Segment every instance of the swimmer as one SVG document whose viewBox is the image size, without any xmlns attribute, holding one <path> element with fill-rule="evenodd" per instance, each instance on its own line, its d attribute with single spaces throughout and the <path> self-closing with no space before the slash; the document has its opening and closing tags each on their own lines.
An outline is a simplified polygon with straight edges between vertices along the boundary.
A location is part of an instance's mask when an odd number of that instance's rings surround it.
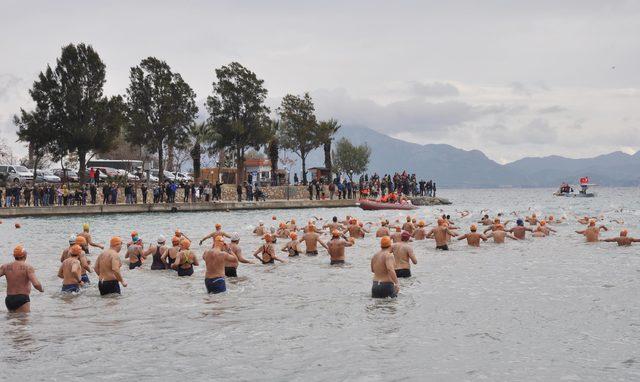
<svg viewBox="0 0 640 382">
<path fill-rule="evenodd" d="M 143 261 L 146 257 L 142 244 L 141 239 L 136 235 L 132 240 L 133 240 L 132 244 L 128 246 L 127 251 L 126 249 L 125 259 L 129 259 L 129 269 L 131 270 L 142 266 Z"/>
<path fill-rule="evenodd" d="M 294 232 L 298 230 L 297 226 L 296 225 L 296 221 L 293 217 L 288 223 L 287 225 L 287 229 L 291 232 Z M 317 217 L 316 220 L 318 220 Z"/>
<path fill-rule="evenodd" d="M 459 212 L 461 218 L 464 218 L 471 214 L 470 213 L 468 210 L 464 210 L 466 211 L 460 211 L 462 212 L 458 211 L 458 214 Z"/>
<path fill-rule="evenodd" d="M 534 232 L 533 229 L 524 226 L 524 221 L 521 219 L 517 219 L 515 227 L 511 228 L 508 232 L 513 234 L 516 238 L 520 240 L 524 240 L 526 237 L 526 232 L 528 231 L 532 233 Z"/>
<path fill-rule="evenodd" d="M 374 255 L 371 260 L 371 269 L 373 274 L 372 297 L 375 298 L 397 297 L 399 290 L 399 284 L 395 269 L 395 259 L 390 250 L 392 243 L 390 237 L 383 237 L 381 240 L 381 250 Z"/>
<path fill-rule="evenodd" d="M 375 234 L 376 238 L 379 238 L 390 235 L 389 225 L 389 221 L 385 219 L 381 221 L 380 225 L 382 225 L 378 229 Z"/>
<path fill-rule="evenodd" d="M 391 253 L 393 254 L 395 261 L 395 272 L 397 277 L 402 278 L 406 278 L 411 277 L 411 269 L 410 260 L 413 264 L 417 264 L 417 259 L 414 254 L 413 249 L 409 243 L 411 235 L 408 231 L 403 231 L 401 237 L 401 242 L 392 244 L 391 249 Z"/>
<path fill-rule="evenodd" d="M 332 221 L 326 224 L 321 228 L 326 229 L 328 229 L 330 233 L 334 230 L 338 230 L 342 232 L 346 231 L 345 230 L 345 227 L 341 224 L 338 221 L 337 215 L 332 218 Z"/>
<path fill-rule="evenodd" d="M 263 221 L 259 221 L 258 226 L 253 230 L 253 234 L 258 236 L 262 236 L 266 233 L 264 223 Z"/>
<path fill-rule="evenodd" d="M 601 230 L 608 231 L 607 227 L 603 225 L 599 226 L 596 226 L 596 221 L 593 219 L 591 219 L 587 228 L 583 230 L 579 231 L 574 231 L 577 233 L 585 236 L 587 242 L 599 242 L 599 234 Z"/>
<path fill-rule="evenodd" d="M 145 258 L 150 255 L 152 255 L 152 259 L 151 270 L 164 270 L 168 268 L 167 259 L 168 252 L 169 248 L 165 245 L 166 241 L 165 237 L 162 235 L 160 235 L 157 240 L 157 244 L 153 245 L 150 245 L 148 249 L 144 253 Z"/>
<path fill-rule="evenodd" d="M 488 226 L 492 224 L 492 222 L 488 214 L 485 214 L 482 218 L 482 219 L 477 222 L 481 224 Z"/>
<path fill-rule="evenodd" d="M 81 270 L 81 266 L 79 258 L 83 251 L 79 245 L 74 244 L 69 250 L 69 257 L 63 261 L 59 269 L 58 276 L 59 278 L 63 279 L 62 292 L 80 292 L 80 286 L 82 285 Z"/>
<path fill-rule="evenodd" d="M 220 236 L 227 237 L 225 238 L 230 238 L 230 236 L 222 230 L 222 225 L 216 222 L 215 227 L 215 231 L 209 234 L 202 239 L 200 240 L 199 245 L 202 245 L 203 242 L 210 238 L 214 238 L 214 245 L 215 243 L 215 237 Z"/>
<path fill-rule="evenodd" d="M 172 265 L 175 263 L 178 253 L 180 250 L 180 238 L 175 236 L 173 236 L 171 242 L 172 240 L 172 247 L 168 249 L 166 258 L 167 268 L 169 269 L 173 269 Z"/>
<path fill-rule="evenodd" d="M 94 270 L 99 277 L 99 281 L 98 285 L 99 291 L 102 296 L 110 294 L 120 294 L 120 283 L 124 288 L 128 285 L 124 280 L 120 272 L 120 269 L 122 265 L 119 254 L 122 248 L 122 240 L 118 237 L 112 237 L 110 241 L 110 245 L 109 249 L 105 250 L 98 256 Z"/>
<path fill-rule="evenodd" d="M 40 292 L 44 292 L 42 285 L 37 278 L 33 266 L 26 263 L 27 256 L 27 252 L 20 244 L 14 248 L 13 253 L 14 261 L 10 263 L 0 265 L 0 277 L 6 277 L 6 293 L 5 304 L 9 312 L 16 313 L 30 313 L 30 301 L 31 285 Z"/>
<path fill-rule="evenodd" d="M 410 216 L 408 216 L 406 217 L 406 221 L 402 226 L 402 230 L 407 232 L 411 235 L 412 235 L 415 229 L 415 226 Z"/>
<path fill-rule="evenodd" d="M 332 237 L 327 244 L 327 249 L 331 259 L 329 264 L 333 265 L 344 264 L 345 262 L 345 248 L 353 246 L 355 242 L 353 238 L 346 239 L 342 233 L 336 229 L 331 232 Z"/>
<path fill-rule="evenodd" d="M 467 240 L 467 244 L 470 246 L 476 247 L 480 247 L 480 240 L 485 241 L 487 241 L 487 237 L 483 234 L 477 233 L 477 226 L 474 224 L 470 226 L 470 233 L 465 234 L 459 237 L 458 238 L 459 241 L 465 239 Z"/>
<path fill-rule="evenodd" d="M 546 221 L 544 220 L 539 220 L 539 225 L 534 232 L 534 236 L 538 237 L 542 237 L 537 233 L 541 233 L 545 235 L 543 236 L 549 236 L 552 232 L 556 233 L 557 231 L 547 226 Z"/>
<path fill-rule="evenodd" d="M 192 240 L 184 234 L 180 229 L 176 229 L 174 233 L 174 236 L 178 237 L 181 241 L 184 238 L 190 241 Z"/>
<path fill-rule="evenodd" d="M 529 223 L 529 224 L 534 226 L 538 224 L 538 220 L 536 214 L 534 213 L 530 216 L 525 217 L 525 221 Z"/>
<path fill-rule="evenodd" d="M 487 235 L 486 234 L 487 238 L 493 238 L 495 244 L 501 244 L 505 243 L 505 238 L 509 238 L 513 240 L 518 240 L 515 236 L 506 232 L 501 224 L 498 224 L 492 232 Z"/>
<path fill-rule="evenodd" d="M 199 263 L 197 257 L 194 252 L 190 250 L 190 241 L 183 238 L 180 242 L 180 250 L 178 253 L 175 263 L 172 264 L 172 268 L 177 269 L 178 276 L 189 276 L 193 275 L 194 270 L 194 266 L 199 266 Z M 223 235 L 217 235 L 220 237 Z M 214 246 L 215 244 L 215 238 L 214 240 Z"/>
<path fill-rule="evenodd" d="M 427 224 L 425 224 L 424 220 L 420 220 L 417 225 L 417 227 L 413 234 L 413 239 L 416 240 L 425 240 L 427 236 L 427 227 L 426 229 Z"/>
<path fill-rule="evenodd" d="M 220 235 L 215 237 L 213 248 L 205 250 L 203 257 L 206 267 L 205 276 L 205 286 L 209 294 L 214 294 L 221 293 L 226 291 L 225 275 L 226 273 L 225 266 L 226 262 L 236 262 L 237 267 L 237 258 L 223 249 L 225 245 L 223 237 Z"/>
<path fill-rule="evenodd" d="M 318 229 L 315 224 L 314 221 L 310 220 L 309 220 L 306 226 L 302 228 L 303 233 L 310 233 L 308 232 L 314 233 L 312 232 L 318 233 L 322 233 L 322 230 Z"/>
<path fill-rule="evenodd" d="M 365 229 L 364 228 L 364 224 L 362 223 L 358 223 L 356 219 L 352 219 L 351 224 L 347 227 L 347 231 L 349 232 L 350 237 L 354 238 L 355 239 L 359 239 L 364 238 L 367 233 L 369 233 L 369 231 Z M 366 223 L 369 224 L 371 223 Z"/>
<path fill-rule="evenodd" d="M 279 226 L 278 230 L 276 232 L 276 237 L 281 238 L 288 238 L 289 236 L 290 231 L 288 230 L 287 225 L 286 223 L 280 223 Z"/>
<path fill-rule="evenodd" d="M 281 259 L 277 257 L 273 243 L 273 238 L 269 233 L 264 236 L 265 243 L 258 248 L 252 255 L 257 259 L 263 264 L 274 264 L 275 260 L 283 263 L 287 261 Z M 260 254 L 262 256 L 257 256 Z"/>
<path fill-rule="evenodd" d="M 89 252 L 89 246 L 100 248 L 100 249 L 104 249 L 104 246 L 101 244 L 93 242 L 91 234 L 89 232 L 89 224 L 85 223 L 84 225 L 83 223 L 83 232 L 79 233 L 78 236 L 82 236 L 86 241 L 87 245 L 82 249 L 88 254 Z"/>
<path fill-rule="evenodd" d="M 228 258 L 225 260 L 224 269 L 226 277 L 237 277 L 237 270 L 239 263 L 252 264 L 254 262 L 246 259 L 242 256 L 242 251 L 239 245 L 240 236 L 237 232 L 231 233 L 231 243 L 228 245 L 223 241 L 221 236 L 217 236 L 222 240 L 220 245 L 222 250 L 226 250 L 234 259 Z"/>
<path fill-rule="evenodd" d="M 601 241 L 608 242 L 615 242 L 620 246 L 630 246 L 634 242 L 640 242 L 640 239 L 633 238 L 628 236 L 628 231 L 626 230 L 622 230 L 619 235 L 618 237 L 610 238 L 601 240 Z"/>
<path fill-rule="evenodd" d="M 91 273 L 92 271 L 90 266 L 90 262 L 87 258 L 85 254 L 88 249 L 86 238 L 82 236 L 77 236 L 74 244 L 79 245 L 83 249 L 83 253 L 80 254 L 78 259 L 81 265 L 81 278 L 84 285 L 90 284 L 90 280 L 88 276 L 87 272 Z"/>
<path fill-rule="evenodd" d="M 291 232 L 289 238 L 290 236 L 290 241 L 285 244 L 286 245 L 281 248 L 281 251 L 286 252 L 288 253 L 289 257 L 297 257 L 302 251 L 300 247 L 300 244 L 297 239 L 297 233 L 295 232 Z"/>
<path fill-rule="evenodd" d="M 318 243 L 326 249 L 328 249 L 327 245 L 320 239 L 320 235 L 317 232 L 309 231 L 302 235 L 302 236 L 299 240 L 300 243 L 304 241 L 305 243 L 305 251 L 306 255 L 310 256 L 314 256 L 318 254 L 317 245 Z"/>
<path fill-rule="evenodd" d="M 444 219 L 440 218 L 439 217 L 438 221 L 438 226 L 431 229 L 427 234 L 426 238 L 435 238 L 436 244 L 436 249 L 444 250 L 448 250 L 448 238 L 458 236 L 458 234 L 450 230 L 446 225 Z"/>
</svg>

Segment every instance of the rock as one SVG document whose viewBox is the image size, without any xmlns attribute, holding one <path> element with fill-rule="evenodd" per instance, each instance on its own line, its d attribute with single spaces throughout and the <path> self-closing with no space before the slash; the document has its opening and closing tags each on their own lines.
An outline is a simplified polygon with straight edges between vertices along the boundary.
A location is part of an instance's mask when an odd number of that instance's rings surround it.
<svg viewBox="0 0 640 382">
<path fill-rule="evenodd" d="M 419 196 L 421 197 L 409 197 L 408 199 L 415 205 L 421 206 L 444 205 L 448 205 L 452 204 L 448 199 L 437 197 L 425 197 Z"/>
</svg>

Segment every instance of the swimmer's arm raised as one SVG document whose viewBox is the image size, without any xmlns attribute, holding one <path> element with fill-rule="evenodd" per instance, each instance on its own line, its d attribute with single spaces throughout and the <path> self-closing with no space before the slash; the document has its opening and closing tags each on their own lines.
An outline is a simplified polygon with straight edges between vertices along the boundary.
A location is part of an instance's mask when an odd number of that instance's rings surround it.
<svg viewBox="0 0 640 382">
<path fill-rule="evenodd" d="M 458 237 L 457 236 L 457 240 L 460 240 L 458 241 L 466 239 L 468 236 L 468 234 L 463 234 L 465 235 L 462 235 Z"/>
<path fill-rule="evenodd" d="M 200 245 L 206 240 L 213 237 L 214 234 L 212 233 L 210 233 L 200 240 L 199 245 Z"/>
</svg>

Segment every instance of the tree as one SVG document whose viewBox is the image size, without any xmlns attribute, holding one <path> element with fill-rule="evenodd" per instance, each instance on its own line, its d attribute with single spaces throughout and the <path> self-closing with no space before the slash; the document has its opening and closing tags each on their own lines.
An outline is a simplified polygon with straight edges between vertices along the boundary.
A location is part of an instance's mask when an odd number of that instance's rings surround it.
<svg viewBox="0 0 640 382">
<path fill-rule="evenodd" d="M 333 119 L 329 119 L 328 121 L 320 121 L 318 128 L 321 142 L 322 142 L 324 153 L 324 164 L 328 171 L 330 177 L 333 172 L 331 156 L 331 147 L 334 136 L 340 128 L 341 126 L 337 121 Z"/>
<path fill-rule="evenodd" d="M 264 103 L 268 93 L 264 86 L 264 80 L 257 78 L 256 74 L 235 61 L 215 70 L 217 82 L 213 82 L 213 93 L 207 99 L 207 108 L 210 115 L 208 121 L 213 128 L 218 138 L 216 146 L 219 150 L 227 148 L 235 152 L 236 164 L 236 184 L 240 184 L 244 178 L 244 167 L 245 153 L 248 148 L 253 148 L 257 149 L 267 141 L 269 132 L 268 115 L 270 111 Z"/>
<path fill-rule="evenodd" d="M 76 46 L 72 44 L 63 47 L 61 55 L 57 62 L 54 74 L 56 86 L 49 89 L 48 97 L 57 126 L 56 144 L 57 150 L 53 150 L 58 158 L 69 152 L 76 152 L 79 160 L 79 174 L 81 185 L 84 181 L 86 166 L 86 157 L 89 152 L 99 152 L 109 150 L 119 133 L 122 121 L 122 99 L 118 96 L 108 98 L 103 95 L 106 69 L 98 54 L 91 46 L 81 43 Z"/>
<path fill-rule="evenodd" d="M 190 126 L 188 130 L 189 141 L 191 148 L 189 152 L 193 162 L 194 179 L 198 179 L 200 177 L 202 153 L 206 153 L 212 156 L 213 152 L 213 145 L 216 140 L 216 136 L 214 131 L 209 124 L 204 122 L 200 123 L 195 123 Z"/>
<path fill-rule="evenodd" d="M 315 115 L 315 107 L 309 94 L 305 93 L 303 97 L 289 94 L 284 97 L 278 111 L 281 119 L 279 139 L 281 146 L 285 149 L 290 150 L 300 157 L 302 164 L 302 174 L 303 184 L 307 184 L 306 171 L 306 158 L 311 151 L 322 144 Z"/>
<path fill-rule="evenodd" d="M 198 111 L 195 101 L 195 94 L 191 88 L 178 73 L 173 73 L 167 63 L 154 57 L 150 57 L 141 61 L 140 65 L 130 69 L 130 84 L 127 90 L 127 113 L 126 135 L 129 140 L 141 143 L 151 151 L 157 153 L 158 157 L 159 181 L 163 182 L 164 164 L 164 150 L 167 143 L 175 144 L 177 140 L 184 138 L 188 126 L 192 124 Z"/>
<path fill-rule="evenodd" d="M 271 163 L 271 175 L 272 185 L 277 186 L 278 184 L 278 173 L 279 151 L 279 146 L 280 148 L 278 137 L 279 121 L 275 120 L 271 120 L 270 126 L 270 130 L 269 134 L 270 138 L 267 144 L 266 149 L 269 159 Z"/>
<path fill-rule="evenodd" d="M 14 123 L 18 128 L 17 135 L 19 141 L 28 143 L 30 156 L 33 161 L 30 165 L 33 165 L 33 179 L 36 180 L 36 171 L 41 159 L 51 150 L 52 145 L 56 138 L 57 128 L 55 117 L 53 114 L 52 104 L 49 100 L 50 95 L 55 91 L 57 84 L 54 74 L 51 68 L 48 65 L 45 72 L 41 72 L 29 92 L 29 93 L 35 104 L 35 110 L 28 112 L 21 108 L 19 115 L 14 115 Z"/>
<path fill-rule="evenodd" d="M 333 153 L 334 163 L 338 171 L 346 173 L 352 182 L 353 180 L 353 174 L 363 174 L 367 169 L 369 162 L 371 151 L 370 147 L 366 144 L 355 146 L 346 138 L 342 138 L 337 142 L 335 151 Z"/>
</svg>

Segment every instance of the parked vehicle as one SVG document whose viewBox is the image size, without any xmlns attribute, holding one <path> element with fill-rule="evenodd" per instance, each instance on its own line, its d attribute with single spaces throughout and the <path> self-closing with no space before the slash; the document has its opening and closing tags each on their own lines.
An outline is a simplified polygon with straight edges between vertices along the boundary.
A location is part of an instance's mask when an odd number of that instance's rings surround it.
<svg viewBox="0 0 640 382">
<path fill-rule="evenodd" d="M 39 183 L 45 182 L 48 183 L 58 183 L 62 182 L 60 177 L 56 175 L 50 170 L 37 169 L 36 172 L 36 182 Z M 33 170 L 29 170 L 32 172 L 33 174 Z"/>
<path fill-rule="evenodd" d="M 69 169 L 63 169 L 54 169 L 52 173 L 60 178 L 62 182 L 78 182 L 79 180 L 78 174 L 75 170 Z"/>
<path fill-rule="evenodd" d="M 171 180 L 175 181 L 178 180 L 179 182 L 179 179 L 177 179 L 175 174 L 167 170 L 163 170 L 163 175 L 165 180 Z M 157 177 L 155 178 L 159 178 L 159 170 L 157 169 L 151 169 L 150 171 L 151 175 Z"/>
<path fill-rule="evenodd" d="M 0 177 L 6 182 L 10 182 L 17 183 L 31 181 L 33 180 L 33 172 L 30 172 L 25 166 L 19 165 L 0 165 Z"/>
<path fill-rule="evenodd" d="M 175 174 L 176 179 L 180 181 L 186 182 L 190 182 L 194 180 L 193 177 L 192 177 L 185 173 L 177 172 Z"/>
</svg>

